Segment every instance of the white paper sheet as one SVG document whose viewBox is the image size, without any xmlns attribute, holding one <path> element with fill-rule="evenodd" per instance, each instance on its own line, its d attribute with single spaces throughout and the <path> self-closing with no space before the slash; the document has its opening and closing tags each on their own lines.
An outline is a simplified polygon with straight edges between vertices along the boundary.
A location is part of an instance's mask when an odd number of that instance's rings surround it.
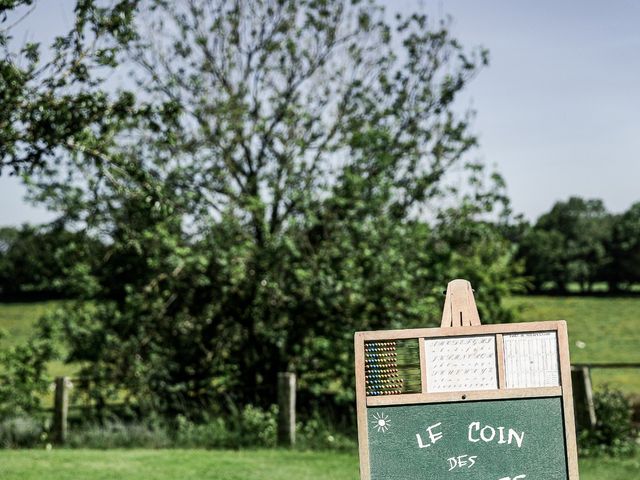
<svg viewBox="0 0 640 480">
<path fill-rule="evenodd" d="M 497 378 L 496 359 L 495 336 L 491 335 L 461 337 L 434 339 L 425 339 L 425 345 L 427 377 L 427 391 L 431 393 L 436 392 L 449 392 L 497 389 Z"/>
<path fill-rule="evenodd" d="M 506 388 L 550 387 L 559 385 L 559 370 L 557 340 L 555 332 L 538 332 L 540 333 L 508 334 L 503 335 L 504 351 Z"/>
</svg>

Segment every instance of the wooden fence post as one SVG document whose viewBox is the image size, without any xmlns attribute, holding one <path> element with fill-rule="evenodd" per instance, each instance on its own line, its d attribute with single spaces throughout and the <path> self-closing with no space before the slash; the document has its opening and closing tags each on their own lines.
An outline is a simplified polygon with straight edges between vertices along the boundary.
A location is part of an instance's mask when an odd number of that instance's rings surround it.
<svg viewBox="0 0 640 480">
<path fill-rule="evenodd" d="M 590 367 L 583 365 L 572 366 L 572 381 L 576 426 L 578 431 L 585 430 L 590 430 L 595 428 L 597 419 L 595 411 L 591 381 Z"/>
<path fill-rule="evenodd" d="M 278 418 L 278 444 L 285 446 L 293 446 L 295 443 L 296 429 L 296 417 L 295 413 L 296 403 L 296 374 L 287 372 L 278 373 L 278 403 L 279 407 Z"/>
<path fill-rule="evenodd" d="M 59 444 L 64 444 L 66 440 L 67 430 L 67 419 L 69 402 L 68 401 L 68 391 L 69 377 L 55 377 L 55 384 L 54 408 L 53 415 L 53 441 Z"/>
</svg>

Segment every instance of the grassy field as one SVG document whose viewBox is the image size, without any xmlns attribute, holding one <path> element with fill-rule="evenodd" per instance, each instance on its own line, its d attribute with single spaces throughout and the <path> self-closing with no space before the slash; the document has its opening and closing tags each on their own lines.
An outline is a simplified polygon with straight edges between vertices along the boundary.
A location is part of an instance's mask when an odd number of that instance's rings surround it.
<svg viewBox="0 0 640 480">
<path fill-rule="evenodd" d="M 82 479 L 103 480 L 116 478 L 123 480 L 279 480 L 287 478 L 299 480 L 358 480 L 358 462 L 356 454 L 320 452 L 295 452 L 275 450 L 241 451 L 163 450 L 119 450 L 99 451 L 79 450 L 33 451 L 0 451 L 0 479 L 5 480 L 78 480 Z M 626 480 L 637 479 L 640 471 L 640 457 L 620 460 L 602 459 L 583 461 L 580 465 L 582 480 Z"/>
<path fill-rule="evenodd" d="M 28 339 L 33 330 L 34 326 L 40 317 L 49 312 L 62 305 L 62 301 L 44 301 L 46 302 L 24 303 L 0 303 L 0 332 L 2 332 L 2 336 L 0 336 L 0 348 L 8 348 L 16 345 L 25 343 Z M 77 370 L 74 366 L 65 364 L 61 361 L 55 361 L 50 364 L 48 369 L 49 373 L 52 377 L 64 375 L 73 375 Z"/>
<path fill-rule="evenodd" d="M 524 296 L 507 299 L 507 304 L 516 308 L 518 321 L 566 320 L 568 324 L 572 363 L 612 363 L 625 362 L 640 363 L 640 298 L 574 297 L 553 297 Z M 640 369 L 609 370 L 593 369 L 592 374 L 595 387 L 599 388 L 607 383 L 628 393 L 640 394 Z"/>
<path fill-rule="evenodd" d="M 0 348 L 4 348 L 25 342 L 32 330 L 35 322 L 43 315 L 60 305 L 60 302 L 55 301 L 26 303 L 0 303 L 0 330 L 4 333 L 0 340 Z"/>
</svg>

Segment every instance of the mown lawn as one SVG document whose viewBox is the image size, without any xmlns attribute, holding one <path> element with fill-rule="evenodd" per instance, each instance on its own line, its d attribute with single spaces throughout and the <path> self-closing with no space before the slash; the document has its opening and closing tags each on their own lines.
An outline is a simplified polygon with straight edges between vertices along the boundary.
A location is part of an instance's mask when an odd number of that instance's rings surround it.
<svg viewBox="0 0 640 480">
<path fill-rule="evenodd" d="M 640 363 L 640 298 L 576 297 L 521 296 L 507 299 L 507 304 L 518 308 L 517 321 L 566 320 L 568 324 L 572 363 L 616 363 L 623 362 Z M 592 374 L 595 387 L 599 388 L 607 383 L 628 393 L 640 394 L 640 369 L 609 370 L 593 369 Z"/>
<path fill-rule="evenodd" d="M 104 451 L 78 450 L 28 451 L 0 451 L 0 479 L 5 480 L 113 480 L 284 480 L 355 480 L 359 479 L 357 455 L 345 453 L 284 451 L 280 450 L 236 451 L 170 450 L 114 450 Z M 640 478 L 640 456 L 629 459 L 616 460 L 610 459 L 591 459 L 581 462 L 581 480 L 630 480 Z"/>
</svg>

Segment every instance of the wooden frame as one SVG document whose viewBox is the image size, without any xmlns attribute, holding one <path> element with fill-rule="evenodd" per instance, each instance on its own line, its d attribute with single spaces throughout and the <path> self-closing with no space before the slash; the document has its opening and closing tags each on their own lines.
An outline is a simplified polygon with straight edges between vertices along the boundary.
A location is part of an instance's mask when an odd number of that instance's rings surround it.
<svg viewBox="0 0 640 480">
<path fill-rule="evenodd" d="M 566 460 L 568 480 L 579 480 L 575 429 L 567 328 L 565 321 L 538 322 L 490 325 L 454 326 L 442 328 L 431 328 L 362 332 L 357 332 L 354 338 L 355 350 L 356 394 L 361 480 L 371 480 L 370 470 L 368 434 L 367 407 L 386 405 L 401 405 L 507 399 L 554 397 L 561 397 L 563 408 Z M 498 389 L 492 390 L 437 393 L 427 393 L 424 339 L 449 337 L 474 336 L 479 335 L 495 335 Z M 419 339 L 422 392 L 418 393 L 375 396 L 367 396 L 365 372 L 365 342 L 379 340 L 399 340 L 402 339 Z M 506 388 L 503 343 L 503 334 L 555 332 L 557 341 L 559 369 L 559 387 Z"/>
</svg>

